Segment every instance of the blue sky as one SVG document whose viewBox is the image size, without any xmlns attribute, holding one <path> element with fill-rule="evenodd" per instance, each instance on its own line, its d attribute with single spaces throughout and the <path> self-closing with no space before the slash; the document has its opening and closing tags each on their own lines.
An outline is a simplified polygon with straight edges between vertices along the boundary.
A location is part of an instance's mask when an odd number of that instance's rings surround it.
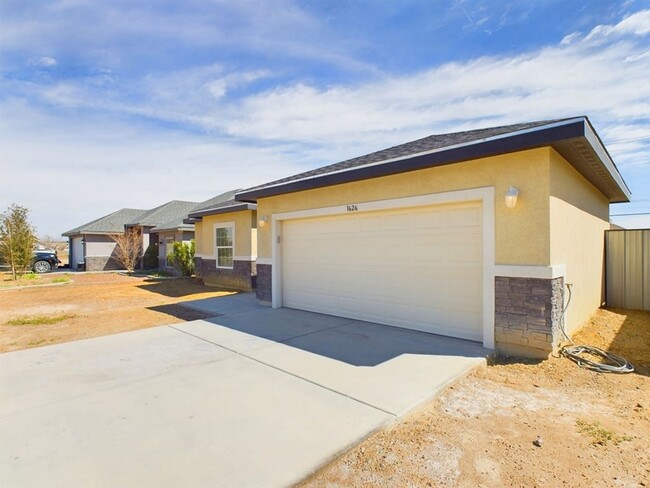
<svg viewBox="0 0 650 488">
<path fill-rule="evenodd" d="M 14 202 L 28 207 L 39 235 L 55 235 L 123 207 L 150 208 L 173 199 L 201 201 L 232 188 L 247 187 L 431 134 L 576 115 L 588 115 L 632 191 L 633 203 L 612 205 L 612 214 L 650 212 L 650 1 L 571 0 L 337 1 L 160 0 L 103 2 L 76 0 L 42 1 L 0 0 L 0 209 Z M 622 225 L 650 227 L 650 216 L 613 218 Z"/>
</svg>

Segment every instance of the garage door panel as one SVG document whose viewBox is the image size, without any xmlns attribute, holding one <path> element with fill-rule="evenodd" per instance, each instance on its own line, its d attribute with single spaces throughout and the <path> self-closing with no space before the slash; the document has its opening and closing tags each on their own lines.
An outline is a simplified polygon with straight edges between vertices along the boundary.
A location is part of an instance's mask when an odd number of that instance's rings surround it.
<svg viewBox="0 0 650 488">
<path fill-rule="evenodd" d="M 482 212 L 479 204 L 469 203 L 345 215 L 283 222 L 282 277 L 284 306 L 404 327 L 474 340 L 482 340 Z"/>
<path fill-rule="evenodd" d="M 470 263 L 479 265 L 482 259 L 482 248 L 480 243 L 472 242 L 452 242 L 452 245 L 448 246 L 449 251 L 448 256 L 448 260 L 450 261 L 469 264 Z"/>
<path fill-rule="evenodd" d="M 415 229 L 431 230 L 444 228 L 446 227 L 447 217 L 444 212 L 438 212 L 434 213 L 430 212 L 419 212 L 418 217 L 414 223 Z"/>
<path fill-rule="evenodd" d="M 479 207 L 465 207 L 463 208 L 449 209 L 447 217 L 447 225 L 449 228 L 462 227 L 475 227 L 481 224 L 481 212 Z"/>
</svg>

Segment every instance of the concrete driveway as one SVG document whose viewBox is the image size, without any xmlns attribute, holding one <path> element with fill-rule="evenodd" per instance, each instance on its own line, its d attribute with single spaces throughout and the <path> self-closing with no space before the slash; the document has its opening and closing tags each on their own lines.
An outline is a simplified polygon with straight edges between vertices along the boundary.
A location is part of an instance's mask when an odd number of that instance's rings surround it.
<svg viewBox="0 0 650 488">
<path fill-rule="evenodd" d="M 274 310 L 258 306 L 250 293 L 188 303 L 192 307 L 220 314 L 213 318 L 0 355 L 0 486 L 23 487 L 213 487 L 267 487 L 292 485 L 366 436 L 433 396 L 439 388 L 484 361 L 489 352 L 475 343 L 340 318 L 287 309 Z"/>
</svg>

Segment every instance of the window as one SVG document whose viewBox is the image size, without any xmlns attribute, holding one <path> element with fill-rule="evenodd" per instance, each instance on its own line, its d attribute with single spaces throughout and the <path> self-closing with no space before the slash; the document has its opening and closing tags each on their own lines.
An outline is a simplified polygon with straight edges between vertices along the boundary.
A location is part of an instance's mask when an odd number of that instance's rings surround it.
<svg viewBox="0 0 650 488">
<path fill-rule="evenodd" d="M 231 224 L 221 224 L 216 226 L 215 236 L 216 250 L 216 264 L 217 268 L 233 268 L 234 244 L 234 224 L 230 223 Z"/>
</svg>

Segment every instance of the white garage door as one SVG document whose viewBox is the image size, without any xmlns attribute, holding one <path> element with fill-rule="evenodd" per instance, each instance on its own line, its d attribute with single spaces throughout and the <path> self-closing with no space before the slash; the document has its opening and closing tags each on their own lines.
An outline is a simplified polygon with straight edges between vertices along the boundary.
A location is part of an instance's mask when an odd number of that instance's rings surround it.
<svg viewBox="0 0 650 488">
<path fill-rule="evenodd" d="M 83 237 L 74 237 L 72 240 L 72 246 L 70 259 L 69 263 L 71 268 L 76 269 L 78 268 L 78 263 L 83 262 L 85 259 L 83 249 Z"/>
<path fill-rule="evenodd" d="M 282 272 L 283 306 L 420 330 L 482 342 L 482 238 L 481 205 L 477 202 L 382 211 L 283 221 Z"/>
</svg>

